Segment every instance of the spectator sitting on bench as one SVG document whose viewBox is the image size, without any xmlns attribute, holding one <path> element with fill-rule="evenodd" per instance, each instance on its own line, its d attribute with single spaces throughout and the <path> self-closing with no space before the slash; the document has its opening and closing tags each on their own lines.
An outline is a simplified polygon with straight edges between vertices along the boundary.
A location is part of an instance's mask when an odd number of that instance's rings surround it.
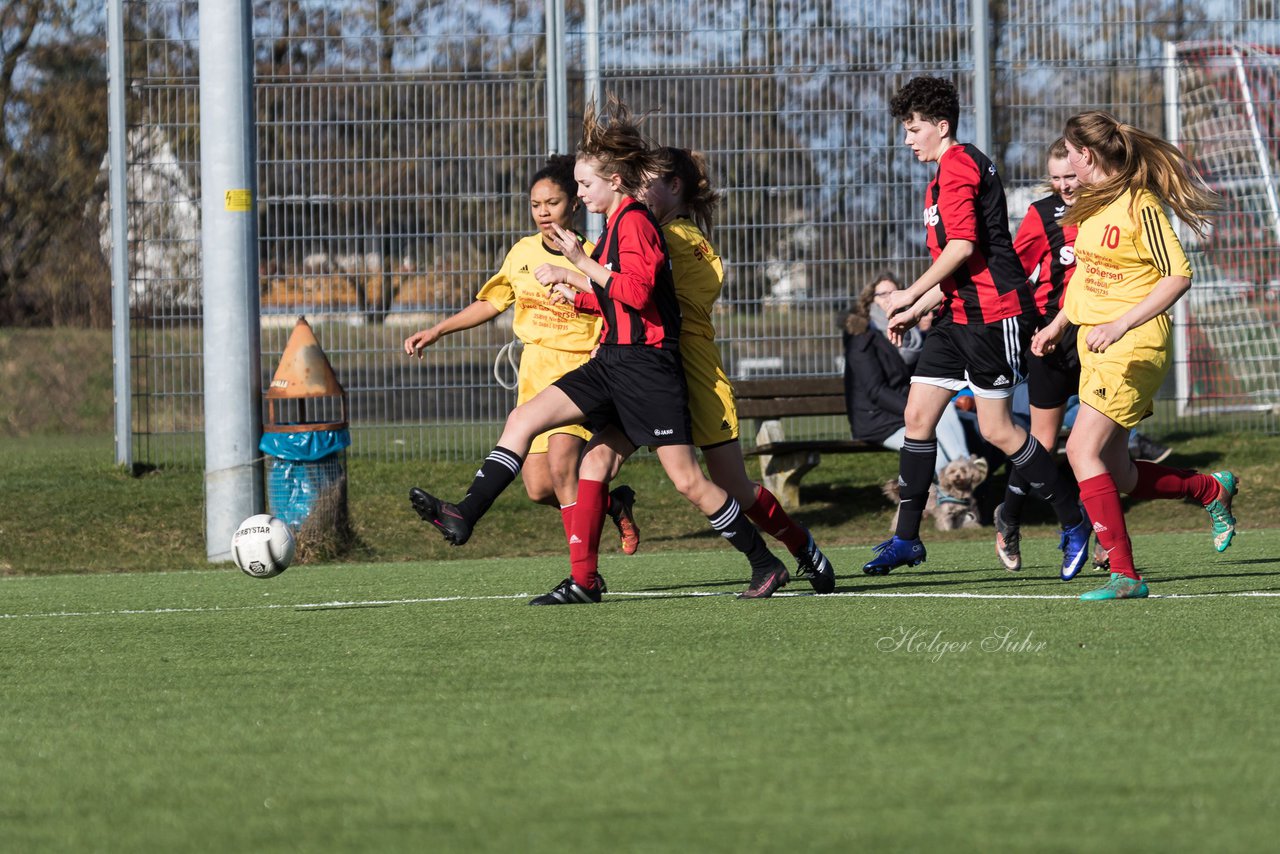
<svg viewBox="0 0 1280 854">
<path fill-rule="evenodd" d="M 885 272 L 866 287 L 844 320 L 845 369 L 844 377 L 847 412 L 853 439 L 879 443 L 889 450 L 901 450 L 905 435 L 905 410 L 911 377 L 910 366 L 918 358 L 928 324 L 924 321 L 903 335 L 903 347 L 895 347 L 884 333 L 887 325 L 885 307 L 887 296 L 903 287 L 895 275 Z M 939 474 L 954 460 L 969 459 L 970 452 L 954 402 L 945 409 L 937 428 L 938 450 L 934 473 Z"/>
</svg>

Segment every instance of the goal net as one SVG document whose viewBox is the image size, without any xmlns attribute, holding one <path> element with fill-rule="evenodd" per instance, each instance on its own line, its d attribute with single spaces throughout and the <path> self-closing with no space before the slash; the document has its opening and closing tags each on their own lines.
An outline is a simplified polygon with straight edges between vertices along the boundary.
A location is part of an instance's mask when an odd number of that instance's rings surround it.
<svg viewBox="0 0 1280 854">
<path fill-rule="evenodd" d="M 1280 155 L 1280 48 L 1217 41 L 1169 43 L 1166 81 L 1168 137 L 1192 159 L 1212 187 L 1224 197 L 1224 207 L 1203 240 L 1183 227 L 1180 236 L 1194 267 L 1194 284 L 1188 298 L 1177 304 L 1175 321 L 1178 337 L 1176 375 L 1179 415 L 1250 411 L 1280 412 L 1280 242 L 1280 197 L 1276 185 Z"/>
</svg>

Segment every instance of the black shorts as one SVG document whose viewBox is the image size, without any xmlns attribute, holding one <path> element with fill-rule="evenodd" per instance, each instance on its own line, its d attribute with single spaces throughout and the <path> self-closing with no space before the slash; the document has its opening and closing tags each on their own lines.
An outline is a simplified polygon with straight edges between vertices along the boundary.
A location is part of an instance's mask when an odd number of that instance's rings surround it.
<svg viewBox="0 0 1280 854">
<path fill-rule="evenodd" d="M 595 433 L 609 426 L 618 427 L 630 442 L 636 446 L 692 445 L 692 431 L 685 376 L 678 353 L 642 345 L 602 345 L 590 361 L 563 376 L 554 383 L 586 414 L 588 427 Z"/>
<path fill-rule="evenodd" d="M 967 386 L 973 389 L 975 394 L 986 397 L 1006 397 L 1025 377 L 1027 348 L 1032 328 L 1031 322 L 1023 315 L 988 324 L 959 324 L 947 315 L 934 323 L 926 335 L 921 355 L 912 378 L 912 382 L 923 382 L 958 391 Z"/>
<path fill-rule="evenodd" d="M 1054 351 L 1042 357 L 1028 354 L 1028 398 L 1031 406 L 1042 409 L 1054 409 L 1065 405 L 1070 397 L 1078 393 L 1081 369 L 1076 341 L 1077 327 L 1070 323 Z"/>
</svg>

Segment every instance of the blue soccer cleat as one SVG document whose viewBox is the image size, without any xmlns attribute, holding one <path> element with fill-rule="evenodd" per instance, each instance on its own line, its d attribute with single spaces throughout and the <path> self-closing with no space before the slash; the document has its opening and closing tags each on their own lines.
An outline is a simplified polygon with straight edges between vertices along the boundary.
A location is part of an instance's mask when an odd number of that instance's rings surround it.
<svg viewBox="0 0 1280 854">
<path fill-rule="evenodd" d="M 1090 557 L 1090 542 L 1092 531 L 1092 525 L 1087 515 L 1082 513 L 1081 521 L 1071 528 L 1062 530 L 1059 548 L 1064 554 L 1060 575 L 1061 580 L 1068 581 L 1075 577 Z"/>
<path fill-rule="evenodd" d="M 895 536 L 875 547 L 875 557 L 863 566 L 863 573 L 870 575 L 887 575 L 895 568 L 903 566 L 916 566 L 926 561 L 926 549 L 919 538 L 907 540 Z"/>
</svg>

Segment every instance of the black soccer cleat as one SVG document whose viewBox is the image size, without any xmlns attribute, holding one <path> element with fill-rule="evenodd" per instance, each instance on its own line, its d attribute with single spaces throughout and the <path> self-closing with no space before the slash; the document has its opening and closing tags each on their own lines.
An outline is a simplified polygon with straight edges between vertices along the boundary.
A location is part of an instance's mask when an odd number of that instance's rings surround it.
<svg viewBox="0 0 1280 854">
<path fill-rule="evenodd" d="M 530 600 L 529 604 L 534 606 L 549 605 L 600 604 L 604 587 L 603 579 L 599 579 L 596 587 L 592 588 L 581 587 L 570 578 L 566 578 L 549 592 Z"/>
<path fill-rule="evenodd" d="M 748 588 L 739 594 L 738 598 L 745 599 L 767 598 L 786 585 L 790 579 L 789 572 L 781 561 L 775 559 L 773 566 L 762 572 L 753 572 L 753 576 Z"/>
<path fill-rule="evenodd" d="M 447 541 L 456 546 L 464 545 L 471 536 L 472 526 L 459 512 L 456 506 L 438 499 L 418 487 L 412 487 L 409 492 L 409 498 L 414 509 L 422 519 L 438 528 Z"/>
<path fill-rule="evenodd" d="M 811 533 L 808 538 L 808 542 L 803 552 L 795 556 L 798 564 L 797 576 L 809 580 L 815 592 L 819 594 L 828 594 L 834 591 L 836 578 L 833 567 L 830 562 L 817 546 Z"/>
</svg>

